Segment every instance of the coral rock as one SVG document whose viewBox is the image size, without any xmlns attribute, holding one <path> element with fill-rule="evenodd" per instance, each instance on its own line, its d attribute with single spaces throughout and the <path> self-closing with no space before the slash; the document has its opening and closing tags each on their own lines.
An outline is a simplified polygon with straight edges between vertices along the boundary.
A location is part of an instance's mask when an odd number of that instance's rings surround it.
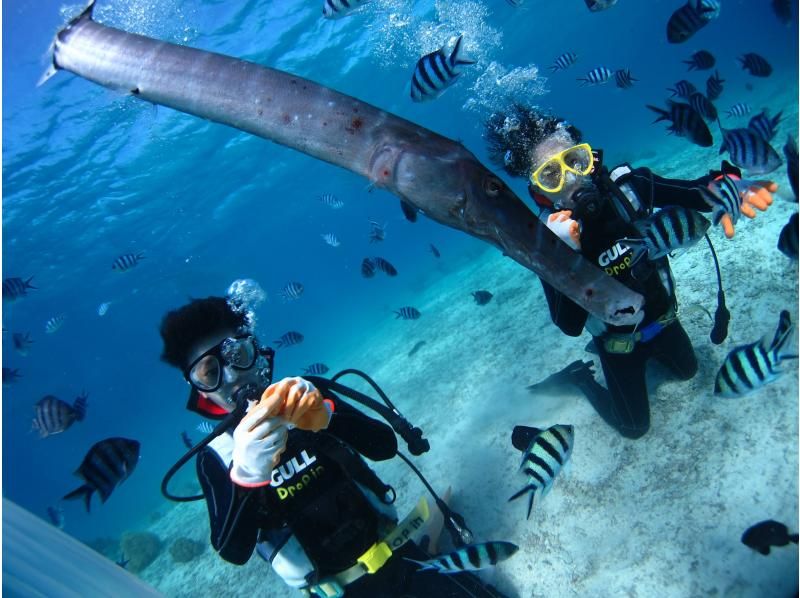
<svg viewBox="0 0 800 598">
<path fill-rule="evenodd" d="M 120 546 L 125 559 L 130 559 L 126 569 L 134 573 L 139 573 L 155 560 L 162 548 L 161 540 L 155 534 L 148 532 L 125 532 L 122 536 Z"/>
<path fill-rule="evenodd" d="M 204 552 L 205 548 L 205 544 L 184 537 L 180 537 L 171 545 L 169 550 L 172 557 L 175 562 L 184 563 L 189 562 Z"/>
</svg>

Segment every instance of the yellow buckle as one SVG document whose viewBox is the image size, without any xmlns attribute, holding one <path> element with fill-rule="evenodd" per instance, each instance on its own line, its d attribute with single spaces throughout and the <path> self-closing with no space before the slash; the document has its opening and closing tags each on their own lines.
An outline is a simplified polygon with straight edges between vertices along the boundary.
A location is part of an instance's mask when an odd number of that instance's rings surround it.
<svg viewBox="0 0 800 598">
<path fill-rule="evenodd" d="M 391 556 L 392 552 L 388 545 L 384 542 L 380 542 L 372 545 L 368 550 L 356 560 L 365 567 L 368 574 L 373 574 L 381 568 Z"/>
<path fill-rule="evenodd" d="M 619 354 L 625 354 L 630 353 L 634 350 L 635 342 L 632 337 L 625 338 L 615 337 L 611 337 L 604 340 L 605 349 L 608 353 Z"/>
</svg>

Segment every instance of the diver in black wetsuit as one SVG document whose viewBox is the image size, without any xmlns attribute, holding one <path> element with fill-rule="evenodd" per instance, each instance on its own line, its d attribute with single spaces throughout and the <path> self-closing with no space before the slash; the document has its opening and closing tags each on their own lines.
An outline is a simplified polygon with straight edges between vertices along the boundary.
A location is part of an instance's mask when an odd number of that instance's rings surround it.
<svg viewBox="0 0 800 598">
<path fill-rule="evenodd" d="M 694 376 L 698 367 L 693 347 L 677 316 L 678 306 L 668 258 L 633 260 L 631 250 L 621 239 L 642 238 L 634 223 L 650 216 L 657 207 L 678 206 L 703 212 L 712 212 L 712 204 L 708 202 L 709 192 L 716 193 L 723 173 L 714 172 L 695 180 L 666 179 L 655 175 L 647 168 L 633 168 L 624 163 L 610 171 L 602 164 L 602 153 L 581 142 L 581 131 L 562 120 L 521 105 L 514 105 L 508 114 L 496 113 L 487 121 L 486 134 L 491 159 L 512 175 L 530 178 L 529 192 L 541 209 L 540 217 L 559 238 L 622 283 L 645 297 L 644 320 L 635 327 L 613 327 L 590 317 L 585 310 L 542 280 L 552 320 L 566 335 L 579 336 L 585 327 L 592 334 L 609 390 L 595 382 L 590 368 L 570 366 L 574 383 L 585 393 L 600 416 L 626 438 L 639 438 L 649 430 L 650 418 L 645 373 L 647 359 L 655 358 L 670 369 L 678 379 L 687 380 Z M 766 183 L 741 191 L 741 213 L 751 218 L 755 215 L 751 205 L 763 211 L 770 203 L 775 184 Z M 735 234 L 731 214 L 720 212 L 719 219 L 729 239 Z M 731 179 L 741 179 L 737 169 L 725 172 Z"/>
<path fill-rule="evenodd" d="M 212 545 L 225 560 L 240 565 L 248 561 L 254 549 L 288 585 L 309 596 L 339 597 L 494 597 L 502 596 L 468 572 L 446 575 L 420 570 L 402 557 L 425 560 L 431 557 L 411 539 L 423 520 L 418 510 L 398 523 L 392 487 L 383 483 L 361 457 L 376 461 L 391 459 L 397 452 L 397 440 L 391 427 L 361 413 L 330 392 L 324 395 L 304 378 L 286 378 L 271 386 L 273 351 L 259 346 L 240 311 L 234 311 L 224 298 L 212 297 L 194 301 L 165 315 L 160 330 L 164 345 L 162 360 L 180 369 L 192 388 L 187 408 L 211 419 L 223 419 L 234 409 L 234 395 L 248 383 L 267 390 L 250 407 L 236 428 L 215 438 L 197 455 L 197 474 L 208 506 Z"/>
</svg>

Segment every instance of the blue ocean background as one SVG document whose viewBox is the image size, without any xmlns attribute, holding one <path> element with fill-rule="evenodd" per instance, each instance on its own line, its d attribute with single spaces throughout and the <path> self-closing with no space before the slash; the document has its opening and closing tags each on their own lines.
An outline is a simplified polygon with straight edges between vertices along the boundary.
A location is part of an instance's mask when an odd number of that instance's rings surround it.
<svg viewBox="0 0 800 598">
<path fill-rule="evenodd" d="M 294 375 L 313 362 L 326 362 L 334 371 L 355 365 L 340 357 L 369 352 L 376 335 L 397 309 L 498 251 L 482 242 L 421 217 L 415 225 L 404 220 L 395 197 L 351 173 L 250 135 L 107 90 L 63 71 L 39 88 L 35 84 L 48 64 L 48 47 L 56 30 L 82 6 L 57 2 L 12 0 L 3 3 L 3 81 L 2 276 L 35 277 L 28 297 L 3 305 L 3 368 L 18 368 L 22 378 L 2 389 L 3 495 L 46 520 L 46 509 L 83 482 L 73 475 L 91 444 L 113 435 L 141 440 L 143 454 L 134 474 L 103 505 L 95 498 L 89 515 L 79 501 L 64 503 L 65 531 L 84 542 L 147 526 L 174 507 L 159 494 L 162 475 L 185 451 L 179 435 L 184 430 L 197 441 L 201 419 L 184 409 L 189 388 L 178 373 L 160 362 L 159 320 L 192 297 L 223 294 L 234 279 L 255 279 L 270 297 L 257 312 L 259 337 L 268 343 L 291 329 L 305 334 L 304 344 L 277 352 L 277 376 Z M 693 178 L 718 165 L 719 131 L 712 126 L 716 146 L 702 150 L 668 133 L 644 104 L 662 105 L 675 81 L 688 78 L 703 91 L 709 71 L 689 73 L 683 61 L 700 48 L 713 52 L 726 87 L 717 105 L 721 113 L 738 101 L 785 115 L 773 144 L 779 150 L 789 132 L 797 138 L 798 34 L 796 7 L 791 26 L 782 25 L 765 2 L 722 0 L 721 16 L 684 44 L 668 45 L 664 27 L 678 0 L 621 0 L 610 10 L 591 14 L 582 0 L 526 0 L 519 8 L 501 1 L 374 1 L 352 16 L 333 22 L 321 18 L 321 2 L 304 0 L 225 2 L 99 0 L 95 20 L 132 32 L 238 57 L 300 75 L 375 105 L 463 143 L 488 166 L 482 122 L 513 99 L 545 106 L 579 127 L 590 144 L 603 148 L 609 165 L 626 160 L 674 177 Z M 463 31 L 468 53 L 478 60 L 440 99 L 416 106 L 406 90 L 417 59 Z M 83 390 L 89 393 L 88 417 L 62 434 L 43 439 L 30 430 L 36 401 L 50 393 L 70 402 Z M 598 66 L 629 69 L 639 81 L 628 91 L 612 86 L 580 87 L 575 78 Z M 378 254 L 397 266 L 399 277 L 367 280 L 359 272 L 362 258 Z M 775 68 L 769 79 L 754 78 L 739 68 L 736 57 L 748 51 L 762 54 Z M 146 258 L 129 272 L 112 272 L 112 261 L 122 254 L 139 252 Z M 282 303 L 278 292 L 289 281 L 302 281 L 306 291 L 299 302 Z M 566 50 L 578 53 L 578 62 L 567 71 L 550 74 L 547 67 Z M 28 356 L 20 356 L 10 344 L 13 332 L 29 332 L 35 342 Z M 760 319 L 751 323 L 761 334 L 775 328 L 776 311 L 754 310 Z M 519 388 L 566 365 L 550 363 L 515 383 Z M 386 223 L 386 241 L 369 244 L 369 220 Z M 411 344 L 398 327 L 396 337 L 379 339 L 405 354 Z M 797 287 L 797 269 L 775 251 L 768 259 L 785 262 L 788 286 Z M 530 345 L 561 333 L 551 326 L 530 331 Z M 681 171 L 658 161 L 692 150 Z M 62 313 L 66 322 L 55 334 L 45 334 L 46 320 Z M 791 197 L 783 165 L 774 175 L 782 184 L 778 203 Z M 318 199 L 331 192 L 346 205 L 333 211 Z M 747 285 L 746 272 L 729 271 L 728 286 Z M 192 488 L 193 466 L 177 477 L 177 485 Z M 749 117 L 722 117 L 724 126 L 745 126 Z M 500 174 L 527 201 L 525 183 Z M 330 248 L 319 235 L 334 232 L 342 246 Z M 472 310 L 462 326 L 470 328 L 482 315 Z M 796 468 L 785 472 L 796 498 Z M 547 308 L 543 300 L 533 304 L 537 320 Z M 711 267 L 696 275 L 715 285 Z M 428 250 L 432 242 L 443 254 L 437 261 Z M 102 302 L 112 302 L 105 316 L 97 314 Z M 455 326 L 448 333 L 456 343 L 462 331 Z M 787 396 L 795 418 L 797 397 Z M 526 321 L 513 321 L 508 326 L 524 329 Z"/>
</svg>

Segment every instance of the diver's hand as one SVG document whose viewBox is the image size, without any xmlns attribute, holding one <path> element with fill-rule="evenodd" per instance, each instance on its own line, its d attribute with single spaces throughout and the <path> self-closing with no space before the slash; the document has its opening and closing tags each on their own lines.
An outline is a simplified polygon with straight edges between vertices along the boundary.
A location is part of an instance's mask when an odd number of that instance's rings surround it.
<svg viewBox="0 0 800 598">
<path fill-rule="evenodd" d="M 270 414 L 277 409 L 277 399 L 270 402 L 261 401 L 251 404 L 246 414 L 233 432 L 233 461 L 230 477 L 237 485 L 245 487 L 260 487 L 270 483 L 272 469 L 277 463 L 281 454 L 285 449 L 288 431 L 284 421 Z"/>
<path fill-rule="evenodd" d="M 754 181 L 740 178 L 730 173 L 728 177 L 734 182 L 741 199 L 740 210 L 742 214 L 751 219 L 756 216 L 755 208 L 763 212 L 773 203 L 772 194 L 778 189 L 778 185 L 771 181 Z M 720 222 L 723 227 L 725 236 L 730 239 L 734 237 L 735 231 L 732 216 L 726 212 L 721 218 Z M 709 184 L 710 191 L 718 196 L 722 195 L 718 182 L 714 181 Z"/>
<path fill-rule="evenodd" d="M 316 432 L 327 427 L 332 416 L 332 408 L 329 403 L 324 401 L 320 392 L 312 383 L 300 377 L 289 377 L 271 385 L 264 391 L 261 402 L 270 401 L 276 401 L 274 415 L 280 416 L 286 423 L 301 429 Z"/>
<path fill-rule="evenodd" d="M 580 237 L 581 229 L 579 223 L 571 218 L 572 214 L 572 210 L 562 210 L 564 211 L 555 212 L 549 215 L 546 226 L 573 249 L 577 251 L 581 249 Z"/>
</svg>

